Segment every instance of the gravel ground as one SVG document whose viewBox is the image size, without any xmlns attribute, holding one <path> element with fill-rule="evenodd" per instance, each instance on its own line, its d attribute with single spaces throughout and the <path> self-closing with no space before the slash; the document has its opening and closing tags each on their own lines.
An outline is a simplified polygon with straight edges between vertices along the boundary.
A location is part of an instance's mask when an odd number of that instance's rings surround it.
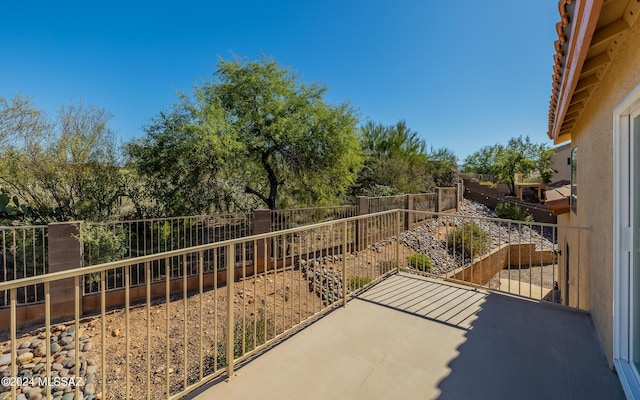
<svg viewBox="0 0 640 400">
<path fill-rule="evenodd" d="M 556 246 L 553 242 L 554 237 L 552 228 L 537 226 L 530 227 L 528 223 L 520 223 L 516 221 L 506 222 L 488 220 L 483 218 L 497 218 L 495 214 L 485 206 L 468 200 L 463 200 L 459 213 L 453 214 L 429 221 L 418 227 L 401 235 L 401 243 L 419 253 L 428 254 L 434 263 L 434 272 L 438 274 L 444 274 L 455 269 L 468 264 L 472 261 L 468 256 L 463 260 L 459 251 L 454 254 L 447 248 L 446 235 L 456 227 L 470 223 L 478 225 L 490 238 L 489 251 L 493 250 L 506 243 L 534 243 L 537 250 L 555 250 Z"/>
</svg>

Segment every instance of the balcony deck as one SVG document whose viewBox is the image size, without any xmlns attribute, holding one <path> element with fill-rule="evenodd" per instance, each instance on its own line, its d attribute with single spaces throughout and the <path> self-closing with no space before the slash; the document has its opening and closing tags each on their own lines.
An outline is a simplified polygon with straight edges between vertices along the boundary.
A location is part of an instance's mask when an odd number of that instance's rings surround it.
<svg viewBox="0 0 640 400">
<path fill-rule="evenodd" d="M 482 292 L 465 287 L 406 274 L 390 277 L 309 327 L 238 369 L 232 380 L 215 384 L 191 396 L 197 399 L 348 399 L 418 398 L 423 399 L 625 399 L 616 374 L 609 369 L 588 314 L 501 295 Z"/>
</svg>

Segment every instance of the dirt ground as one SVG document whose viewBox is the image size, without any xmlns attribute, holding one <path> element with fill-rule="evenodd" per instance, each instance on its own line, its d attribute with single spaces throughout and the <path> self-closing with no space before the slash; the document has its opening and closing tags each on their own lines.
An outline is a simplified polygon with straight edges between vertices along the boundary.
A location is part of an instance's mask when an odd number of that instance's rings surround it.
<svg viewBox="0 0 640 400">
<path fill-rule="evenodd" d="M 185 380 L 187 386 L 199 381 L 201 373 L 207 375 L 224 368 L 226 355 L 227 287 L 222 287 L 201 293 L 189 294 L 185 300 L 181 293 L 173 295 L 168 305 L 164 299 L 155 299 L 148 308 L 146 303 L 129 307 L 129 316 L 123 308 L 105 313 L 104 320 L 101 315 L 84 318 L 80 323 L 79 336 L 90 336 L 94 348 L 84 352 L 85 357 L 95 360 L 98 366 L 96 385 L 96 399 L 124 399 L 128 364 L 130 399 L 144 398 L 148 384 L 151 388 L 152 398 L 165 398 L 168 384 L 171 395 L 184 390 Z M 310 284 L 311 277 L 298 266 L 247 278 L 234 283 L 235 357 L 243 354 L 300 324 L 327 306 L 318 290 Z M 367 277 L 373 280 L 396 265 L 388 260 L 393 244 L 382 244 L 365 251 L 347 255 L 347 284 L 354 277 Z M 337 276 L 341 274 L 342 264 L 340 260 L 325 258 L 316 271 L 336 272 Z M 45 330 L 42 328 L 19 333 L 18 345 L 33 340 Z M 0 336 L 0 353 L 10 353 L 10 339 Z M 405 260 L 413 251 L 402 246 L 400 259 Z M 106 391 L 101 383 L 103 370 L 106 378 Z"/>
<path fill-rule="evenodd" d="M 151 387 L 151 398 L 166 398 L 167 390 L 174 395 L 200 380 L 200 375 L 209 375 L 222 369 L 226 364 L 227 310 L 227 287 L 220 287 L 199 293 L 191 293 L 184 299 L 181 292 L 173 295 L 167 305 L 165 298 L 155 299 L 148 308 L 146 303 L 130 306 L 128 314 L 125 309 L 112 310 L 104 315 L 91 316 L 81 320 L 79 336 L 85 335 L 91 338 L 94 348 L 84 352 L 86 357 L 96 361 L 98 369 L 95 385 L 97 399 L 125 399 L 127 385 L 132 399 L 146 398 L 147 385 Z M 271 340 L 288 332 L 292 327 L 300 327 L 328 305 L 317 285 L 330 287 L 334 294 L 342 291 L 341 285 L 358 285 L 377 278 L 397 265 L 396 260 L 405 263 L 408 256 L 415 253 L 410 247 L 400 246 L 400 256 L 395 259 L 393 243 L 384 241 L 371 246 L 366 250 L 346 255 L 347 275 L 346 283 L 341 281 L 342 259 L 331 256 L 306 261 L 306 269 L 297 263 L 290 267 L 246 278 L 234 283 L 233 298 L 233 314 L 235 345 L 234 356 L 238 357 Z M 556 277 L 552 265 L 519 270 L 503 270 L 490 281 L 489 288 L 506 291 L 505 282 L 518 281 L 551 290 Z M 32 340 L 42 333 L 42 329 L 20 332 L 18 344 Z M 0 337 L 0 353 L 8 353 L 11 344 L 7 337 Z M 435 237 L 442 237 L 445 232 L 437 231 Z"/>
</svg>

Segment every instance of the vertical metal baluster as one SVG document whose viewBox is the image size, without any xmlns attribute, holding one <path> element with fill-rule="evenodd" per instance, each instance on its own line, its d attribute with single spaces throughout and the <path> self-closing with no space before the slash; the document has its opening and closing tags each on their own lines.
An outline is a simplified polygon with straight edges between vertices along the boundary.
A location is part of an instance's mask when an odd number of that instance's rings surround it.
<svg viewBox="0 0 640 400">
<path fill-rule="evenodd" d="M 263 246 L 263 276 L 264 298 L 263 296 L 264 302 L 264 317 L 266 322 L 268 320 L 267 299 L 267 278 L 268 264 L 267 266 L 268 260 L 267 256 L 268 250 L 268 242 L 267 238 L 262 238 Z M 265 328 L 264 335 L 264 342 L 266 343 L 268 339 L 267 330 Z M 275 320 L 274 323 L 275 325 Z"/>
<path fill-rule="evenodd" d="M 34 228 L 30 231 L 32 232 L 31 236 L 32 248 L 32 264 L 33 276 L 37 276 L 38 274 L 36 252 L 36 232 L 37 232 L 36 228 Z M 38 284 L 34 284 L 33 287 L 34 298 L 34 302 L 38 302 L 40 300 L 38 296 Z"/>
<path fill-rule="evenodd" d="M 147 244 L 147 233 L 146 222 L 143 221 L 143 255 L 148 255 Z M 150 235 L 150 244 L 149 242 L 151 249 L 153 246 L 152 247 L 153 236 L 153 232 L 152 223 L 151 223 L 149 231 Z"/>
<path fill-rule="evenodd" d="M 297 248 L 298 256 L 297 258 L 298 262 L 298 268 L 299 273 L 298 282 L 298 323 L 302 322 L 304 318 L 303 319 L 302 306 L 302 268 L 301 264 L 302 256 L 302 245 L 303 231 L 300 231 L 298 238 L 298 244 Z"/>
<path fill-rule="evenodd" d="M 126 399 L 130 399 L 130 273 L 131 265 L 123 266 L 125 274 L 125 343 L 125 387 Z"/>
<path fill-rule="evenodd" d="M 165 299 L 166 305 L 165 326 L 166 338 L 165 349 L 165 353 L 166 363 L 165 368 L 166 388 L 167 398 L 171 397 L 170 386 L 170 377 L 169 373 L 170 363 L 170 331 L 169 327 L 170 315 L 170 261 L 167 256 L 165 259 Z"/>
<path fill-rule="evenodd" d="M 218 332 L 219 328 L 218 321 L 218 256 L 219 252 L 217 247 L 213 249 L 213 264 L 214 294 L 214 372 L 218 371 Z"/>
<path fill-rule="evenodd" d="M 14 280 L 18 279 L 18 275 L 17 272 L 18 268 L 17 261 L 17 253 L 15 249 L 17 248 L 16 239 L 16 235 L 15 231 L 11 230 L 12 236 L 12 244 L 11 251 L 13 254 L 13 280 Z M 14 295 L 9 298 L 14 299 Z M 16 291 L 16 297 L 17 295 L 17 289 Z"/>
<path fill-rule="evenodd" d="M 286 279 L 283 281 L 284 287 L 283 293 L 287 300 L 282 302 L 283 306 L 288 303 L 288 307 L 284 307 L 289 309 L 290 313 L 288 320 L 288 324 L 285 323 L 285 330 L 295 325 L 293 318 L 293 304 L 294 302 L 291 295 L 293 292 L 293 256 L 292 258 L 293 250 L 293 233 L 288 233 L 286 236 L 286 242 L 284 248 L 284 257 L 282 275 L 285 278 L 290 271 L 289 280 L 289 287 L 286 283 Z M 287 258 L 291 258 L 291 265 L 287 264 Z M 286 316 L 286 312 L 282 314 Z"/>
<path fill-rule="evenodd" d="M 106 293 L 106 271 L 101 269 L 100 274 L 101 306 L 101 344 L 102 342 L 101 351 L 101 389 L 103 396 L 102 398 L 104 399 L 108 398 L 107 393 L 107 388 L 106 371 L 107 367 L 106 358 Z"/>
<path fill-rule="evenodd" d="M 532 230 L 533 226 L 530 222 L 529 225 L 529 259 L 529 297 L 532 297 L 532 290 L 533 292 L 532 283 L 532 278 L 533 256 L 532 251 L 536 250 L 535 249 L 535 243 L 533 243 L 533 237 L 532 233 L 533 229 Z"/>
<path fill-rule="evenodd" d="M 502 245 L 502 228 L 503 222 L 498 220 L 496 223 L 497 227 L 498 235 L 497 248 L 499 249 Z M 501 291 L 502 291 L 501 286 L 500 280 L 501 276 L 501 271 L 499 271 L 497 275 L 498 276 L 497 283 L 497 289 Z M 506 246 L 507 249 L 510 249 L 510 246 Z M 491 286 L 490 284 L 490 288 L 491 290 Z"/>
<path fill-rule="evenodd" d="M 3 282 L 7 281 L 7 271 L 6 244 L 6 236 L 5 238 L 6 230 L 4 229 L 0 229 L 2 233 L 2 249 L 3 271 Z M 3 300 L 2 304 L 5 305 L 9 302 L 9 292 L 5 290 L 5 291 L 2 292 Z"/>
<path fill-rule="evenodd" d="M 51 357 L 51 306 L 50 285 L 50 281 L 45 281 L 44 284 L 45 312 L 45 350 L 46 354 L 45 359 L 45 366 L 46 380 L 47 384 L 45 388 L 45 397 L 50 400 L 51 396 L 51 366 L 52 362 Z"/>
<path fill-rule="evenodd" d="M 274 322 L 275 330 L 274 335 L 278 335 L 277 322 L 277 304 L 276 300 L 277 286 L 277 271 L 278 255 L 277 236 L 273 236 L 272 239 L 273 247 L 272 252 L 273 250 L 273 276 L 274 280 L 273 284 L 274 292 L 273 310 Z"/>
<path fill-rule="evenodd" d="M 544 272 L 543 273 L 544 265 L 543 267 L 544 261 L 543 262 L 544 244 L 543 240 L 544 236 L 544 226 L 540 225 L 540 232 L 541 230 L 540 237 L 540 298 L 542 301 L 543 295 L 543 288 L 544 284 L 543 280 Z"/>
<path fill-rule="evenodd" d="M 508 279 L 507 283 L 508 289 L 507 287 L 509 293 L 512 293 L 511 288 L 511 268 L 512 264 L 511 255 L 511 251 L 507 251 L 508 265 Z M 512 230 L 511 225 L 511 221 L 507 222 L 508 228 L 508 243 L 510 246 L 512 242 L 511 237 Z"/>
<path fill-rule="evenodd" d="M 312 233 L 312 230 L 307 230 L 306 241 L 305 239 L 304 248 L 307 270 L 305 282 L 306 283 L 305 292 L 305 313 L 304 318 L 305 320 L 309 317 L 311 304 L 309 287 L 310 283 L 309 277 L 309 273 L 311 266 L 311 262 L 309 257 L 310 251 L 310 245 Z"/>
<path fill-rule="evenodd" d="M 17 317 L 16 313 L 17 297 L 17 289 L 13 287 L 10 291 L 10 309 L 11 351 L 11 377 L 14 378 L 18 376 L 17 365 L 17 339 L 16 335 L 17 329 Z M 16 385 L 12 385 L 10 390 L 12 399 L 17 399 L 16 389 Z"/>
<path fill-rule="evenodd" d="M 26 229 L 22 229 L 22 247 L 23 269 L 23 277 L 28 277 L 26 259 Z M 23 290 L 23 303 L 25 303 L 26 304 L 28 300 L 27 296 L 28 292 L 28 287 L 24 287 Z"/>
<path fill-rule="evenodd" d="M 235 245 L 227 245 L 225 249 L 227 257 L 226 261 L 227 285 L 227 341 L 226 345 L 227 347 L 226 351 L 227 357 L 227 375 L 228 379 L 232 379 L 234 372 L 234 363 L 235 359 L 234 348 L 234 307 L 233 309 L 234 301 L 233 302 L 234 294 L 234 278 L 235 256 Z"/>
<path fill-rule="evenodd" d="M 75 322 L 74 326 L 75 328 L 75 371 L 74 378 L 78 379 L 80 375 L 80 368 L 81 366 L 79 356 L 80 358 L 80 339 L 79 335 L 80 331 L 79 323 L 80 315 L 80 275 L 74 275 L 74 284 L 75 314 L 74 312 Z M 75 393 L 77 399 L 80 395 L 80 385 L 76 383 L 75 388 Z"/>
<path fill-rule="evenodd" d="M 346 307 L 347 303 L 347 286 L 348 282 L 347 281 L 346 262 L 347 256 L 346 258 L 347 236 L 347 222 L 345 221 L 342 225 L 343 232 L 342 233 L 342 299 L 343 307 Z"/>
<path fill-rule="evenodd" d="M 151 396 L 151 329 L 151 282 L 149 278 L 150 274 L 150 261 L 147 261 L 143 264 L 145 265 L 146 289 L 146 318 L 147 322 L 146 326 L 147 336 L 147 352 L 146 356 L 147 366 L 147 399 L 150 400 Z"/>
<path fill-rule="evenodd" d="M 242 303 L 242 336 L 242 355 L 246 354 L 246 256 L 245 258 L 246 253 L 245 242 L 242 242 L 241 244 L 242 280 L 242 297 L 241 295 Z"/>
<path fill-rule="evenodd" d="M 287 246 L 287 234 L 281 235 L 282 241 L 281 240 L 282 246 L 282 306 L 282 325 L 283 327 L 282 332 L 286 331 L 287 327 L 286 308 L 287 299 L 286 278 L 286 260 L 287 256 L 286 252 Z"/>
<path fill-rule="evenodd" d="M 187 353 L 188 340 L 187 342 L 188 330 L 188 301 L 187 296 L 188 292 L 187 269 L 187 256 L 186 252 L 183 256 L 183 313 L 184 317 L 183 330 L 183 351 L 184 373 L 184 377 L 183 381 L 184 387 L 183 385 L 185 391 L 187 387 L 187 374 L 188 370 Z"/>
<path fill-rule="evenodd" d="M 253 320 L 254 324 L 253 331 L 253 338 L 254 348 L 258 346 L 257 329 L 257 320 L 258 316 L 257 313 L 256 304 L 258 299 L 257 292 L 257 280 L 259 276 L 257 271 L 256 254 L 256 249 L 257 245 L 255 240 L 252 241 L 253 251 L 252 261 L 253 267 L 253 283 L 254 283 L 252 292 L 253 294 L 253 316 L 254 316 Z M 266 328 L 266 320 L 265 322 L 265 330 Z"/>
<path fill-rule="evenodd" d="M 204 297 L 203 286 L 204 253 L 201 249 L 198 254 L 198 258 L 199 262 L 198 264 L 199 270 L 198 272 L 199 276 L 199 338 L 199 380 L 202 381 L 203 379 L 203 369 L 204 365 L 203 360 L 203 346 L 204 342 L 203 335 L 203 299 Z"/>
<path fill-rule="evenodd" d="M 521 245 L 523 241 L 523 232 L 522 223 L 518 222 L 518 244 L 519 242 L 518 251 L 518 295 L 522 295 L 522 247 Z"/>
<path fill-rule="evenodd" d="M 464 241 L 465 237 L 464 232 L 465 227 L 464 229 L 465 224 L 467 224 L 467 219 L 463 219 L 463 223 L 460 237 L 461 239 L 461 255 L 462 260 L 461 264 L 462 272 L 462 280 L 464 281 L 466 280 L 466 276 L 465 270 L 466 262 L 465 245 Z"/>
</svg>

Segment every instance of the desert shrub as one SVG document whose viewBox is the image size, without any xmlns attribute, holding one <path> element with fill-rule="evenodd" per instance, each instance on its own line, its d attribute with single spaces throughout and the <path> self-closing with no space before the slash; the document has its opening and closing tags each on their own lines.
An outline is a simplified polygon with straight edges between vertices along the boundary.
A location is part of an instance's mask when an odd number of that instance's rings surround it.
<svg viewBox="0 0 640 400">
<path fill-rule="evenodd" d="M 119 227 L 109 228 L 104 225 L 100 224 L 83 223 L 81 227 L 80 238 L 84 246 L 84 264 L 88 266 L 101 264 L 109 262 L 122 260 L 125 256 L 127 252 L 127 242 L 125 232 Z M 99 289 L 100 273 L 85 274 L 85 292 L 94 292 Z M 121 282 L 122 267 L 117 269 L 107 271 L 107 282 Z"/>
<path fill-rule="evenodd" d="M 532 215 L 525 210 L 518 206 L 518 205 L 506 202 L 501 202 L 496 205 L 494 212 L 499 218 L 515 220 L 524 221 L 533 221 Z"/>
<path fill-rule="evenodd" d="M 117 227 L 111 229 L 101 224 L 82 223 L 80 236 L 85 249 L 84 253 L 85 259 L 85 265 L 94 265 L 121 260 L 127 252 L 127 247 L 126 234 L 121 228 Z"/>
<path fill-rule="evenodd" d="M 410 256 L 409 255 L 408 260 L 411 267 L 417 270 L 425 272 L 430 272 L 433 267 L 432 259 L 428 256 L 423 254 L 414 254 Z"/>
<path fill-rule="evenodd" d="M 462 250 L 466 258 L 484 254 L 489 248 L 490 239 L 488 234 L 481 228 L 477 225 L 469 223 L 458 227 L 448 234 L 447 239 L 448 249 L 453 252 Z"/>
<path fill-rule="evenodd" d="M 363 276 L 352 276 L 354 277 L 350 277 L 348 281 L 349 289 L 351 291 L 357 290 L 369 284 L 372 280 L 371 278 Z"/>
</svg>

